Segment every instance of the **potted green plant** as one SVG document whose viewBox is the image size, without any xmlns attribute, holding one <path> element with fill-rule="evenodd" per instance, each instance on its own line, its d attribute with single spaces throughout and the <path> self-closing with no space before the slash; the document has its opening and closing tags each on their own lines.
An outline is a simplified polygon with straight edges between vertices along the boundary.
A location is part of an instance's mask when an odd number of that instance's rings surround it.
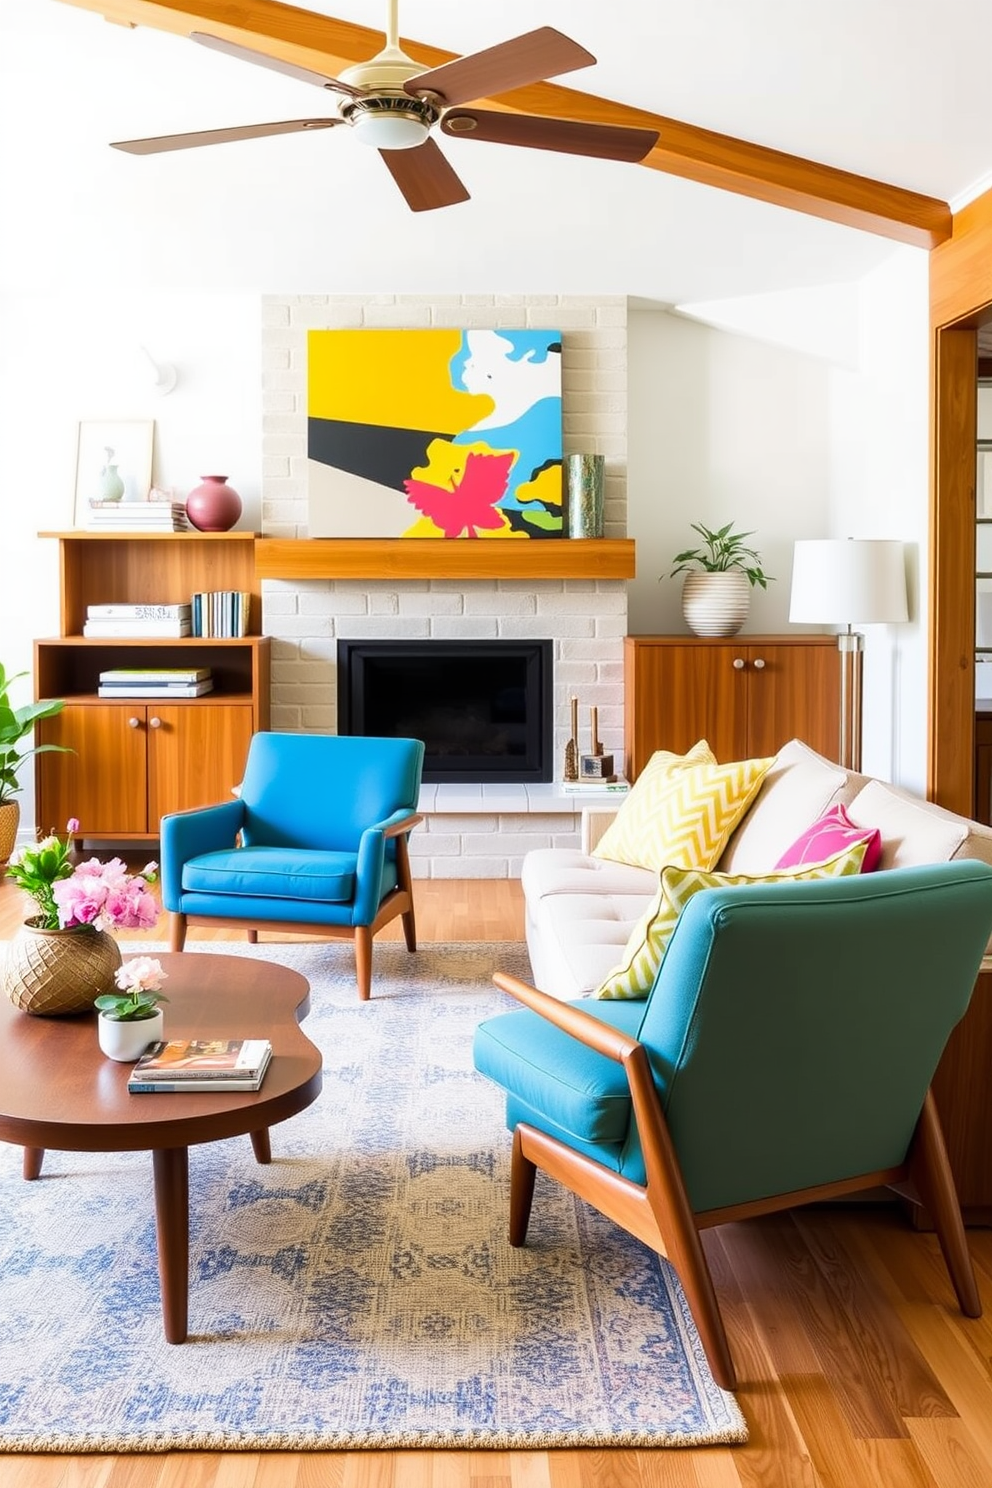
<svg viewBox="0 0 992 1488">
<path fill-rule="evenodd" d="M 731 522 L 713 531 L 701 523 L 691 523 L 691 527 L 703 540 L 702 545 L 676 553 L 668 578 L 684 574 L 682 597 L 683 615 L 690 629 L 697 635 L 715 637 L 735 635 L 747 619 L 752 587 L 766 588 L 771 579 L 761 568 L 761 554 L 747 543 L 753 532 L 735 532 Z"/>
<path fill-rule="evenodd" d="M 30 702 L 23 708 L 12 708 L 7 690 L 11 683 L 28 676 L 24 670 L 7 677 L 7 672 L 0 661 L 0 869 L 8 862 L 18 835 L 18 827 L 21 822 L 21 804 L 12 797 L 22 788 L 18 776 L 22 765 L 35 754 L 43 754 L 47 749 L 66 753 L 62 744 L 38 744 L 20 751 L 16 747 L 31 731 L 40 719 L 51 719 L 66 706 L 61 698 L 40 702 Z"/>
<path fill-rule="evenodd" d="M 8 694 L 9 685 L 28 673 L 8 674 L 0 662 L 0 867 L 7 863 L 15 845 L 20 816 L 19 804 L 13 797 L 22 788 L 19 778 L 20 769 L 33 755 L 48 751 L 65 752 L 63 746 L 45 744 L 21 751 L 16 747 L 33 729 L 36 722 L 59 713 L 64 707 L 64 700 L 48 700 L 13 709 Z"/>
</svg>

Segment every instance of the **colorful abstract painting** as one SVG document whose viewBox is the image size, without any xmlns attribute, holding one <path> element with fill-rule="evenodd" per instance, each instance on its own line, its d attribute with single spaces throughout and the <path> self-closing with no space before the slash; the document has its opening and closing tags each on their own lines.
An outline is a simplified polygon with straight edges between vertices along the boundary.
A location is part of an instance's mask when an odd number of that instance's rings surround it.
<svg viewBox="0 0 992 1488">
<path fill-rule="evenodd" d="M 555 330 L 427 329 L 312 330 L 308 338 L 308 495 L 310 536 L 530 539 L 562 537 L 561 333 Z"/>
</svg>

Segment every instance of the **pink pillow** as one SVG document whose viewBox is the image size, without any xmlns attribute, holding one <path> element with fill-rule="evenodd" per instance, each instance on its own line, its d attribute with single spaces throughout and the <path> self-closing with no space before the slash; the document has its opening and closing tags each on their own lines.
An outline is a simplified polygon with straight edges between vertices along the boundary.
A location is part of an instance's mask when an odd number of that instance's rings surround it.
<svg viewBox="0 0 992 1488">
<path fill-rule="evenodd" d="M 859 842 L 865 842 L 867 846 L 861 869 L 862 873 L 871 872 L 877 867 L 882 851 L 881 832 L 876 828 L 862 828 L 852 822 L 842 804 L 838 804 L 809 826 L 774 865 L 776 870 L 818 863 Z"/>
</svg>

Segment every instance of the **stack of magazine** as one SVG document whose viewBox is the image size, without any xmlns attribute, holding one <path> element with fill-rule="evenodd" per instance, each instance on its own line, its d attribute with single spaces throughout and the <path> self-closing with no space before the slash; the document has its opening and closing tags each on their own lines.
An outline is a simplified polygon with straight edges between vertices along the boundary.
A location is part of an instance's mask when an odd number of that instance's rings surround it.
<svg viewBox="0 0 992 1488">
<path fill-rule="evenodd" d="M 260 1088 L 272 1053 L 270 1041 L 262 1039 L 179 1039 L 153 1043 L 138 1060 L 127 1079 L 130 1093 L 150 1093 L 256 1091 Z"/>
<path fill-rule="evenodd" d="M 193 698 L 212 692 L 214 684 L 210 668 L 201 667 L 181 668 L 145 668 L 110 668 L 99 673 L 97 695 L 102 698 L 138 698 L 142 697 L 162 699 Z"/>
</svg>

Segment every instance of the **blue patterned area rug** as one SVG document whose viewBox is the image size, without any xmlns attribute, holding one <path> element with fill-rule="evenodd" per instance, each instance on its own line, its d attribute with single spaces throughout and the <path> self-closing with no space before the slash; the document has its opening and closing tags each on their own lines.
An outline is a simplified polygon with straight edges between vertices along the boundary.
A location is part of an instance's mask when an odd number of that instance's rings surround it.
<svg viewBox="0 0 992 1488">
<path fill-rule="evenodd" d="M 323 1051 L 326 1084 L 314 1107 L 272 1129 L 273 1163 L 259 1167 L 246 1138 L 191 1149 L 190 1338 L 180 1347 L 162 1339 L 149 1157 L 143 1154 L 49 1154 L 40 1181 L 22 1181 L 19 1149 L 0 1145 L 0 1450 L 30 1452 L 474 1447 L 529 1450 L 582 1446 L 683 1446 L 745 1442 L 747 1431 L 735 1399 L 714 1383 L 678 1283 L 668 1264 L 540 1174 L 527 1247 L 514 1250 L 507 1241 L 509 1152 L 500 1092 L 471 1067 L 472 1034 L 479 1019 L 512 1004 L 489 980 L 497 968 L 528 977 L 526 950 L 514 944 L 425 944 L 411 957 L 400 942 L 380 942 L 375 949 L 373 1000 L 358 1003 L 349 947 L 314 943 L 190 946 L 281 961 L 304 973 L 314 990 L 305 1032 Z"/>
</svg>

